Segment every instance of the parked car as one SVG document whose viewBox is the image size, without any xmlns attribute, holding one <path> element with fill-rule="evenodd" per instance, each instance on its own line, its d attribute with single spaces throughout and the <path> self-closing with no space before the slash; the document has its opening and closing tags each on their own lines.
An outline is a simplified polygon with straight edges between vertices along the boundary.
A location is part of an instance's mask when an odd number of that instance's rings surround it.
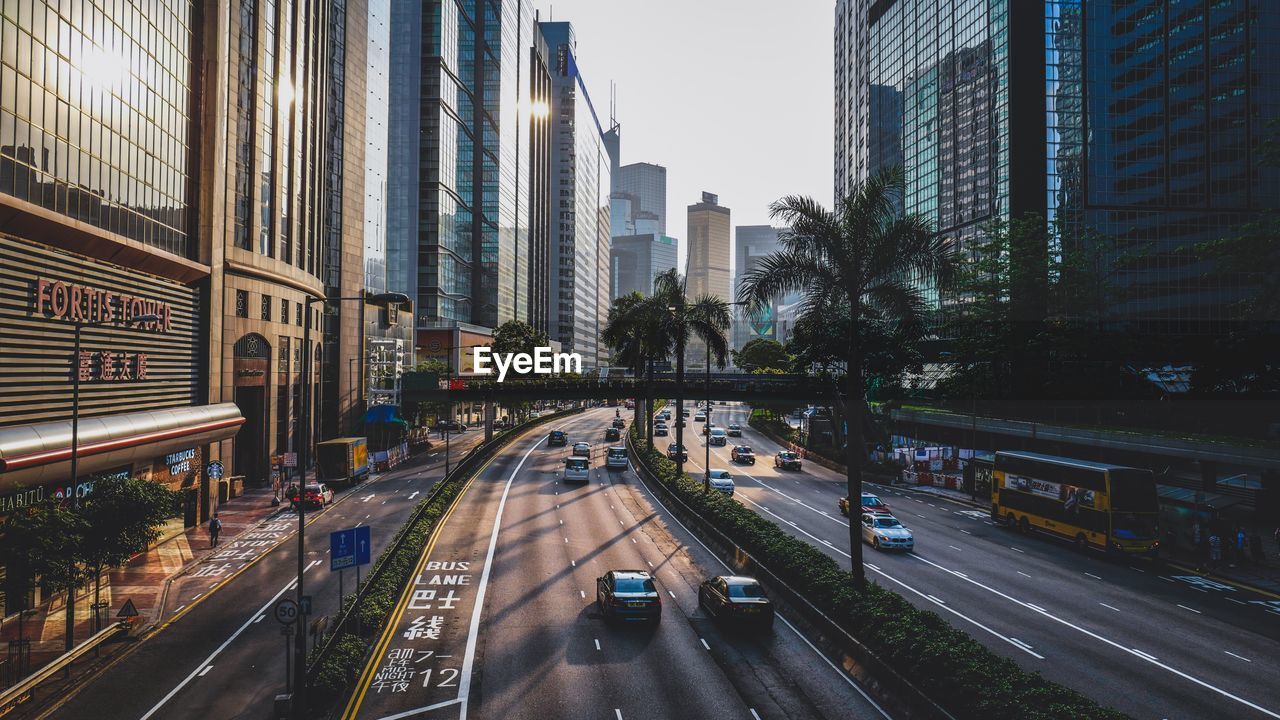
<svg viewBox="0 0 1280 720">
<path fill-rule="evenodd" d="M 731 451 L 731 461 L 742 464 L 754 465 L 756 460 L 755 455 L 751 447 L 743 445 L 739 445 L 734 447 Z"/>
<path fill-rule="evenodd" d="M 596 603 L 598 608 L 606 620 L 641 620 L 648 619 L 658 622 L 661 617 L 662 601 L 651 574 L 642 570 L 610 570 L 597 579 Z"/>
<path fill-rule="evenodd" d="M 861 497 L 860 511 L 863 513 L 872 513 L 891 514 L 891 508 L 875 495 L 864 493 Z M 842 514 L 849 515 L 849 507 L 848 496 L 839 499 L 839 508 Z"/>
<path fill-rule="evenodd" d="M 914 541 L 911 531 L 901 524 L 899 520 L 891 515 L 874 513 L 863 513 L 862 518 L 862 540 L 871 544 L 876 550 L 887 550 L 894 549 L 908 551 L 913 549 Z"/>
<path fill-rule="evenodd" d="M 613 441 L 619 441 L 621 438 L 621 431 L 617 428 L 611 427 L 606 429 L 605 436 L 606 442 Z"/>
<path fill-rule="evenodd" d="M 333 491 L 326 485 L 322 483 L 307 483 L 302 493 L 302 500 L 308 506 L 323 507 L 332 502 L 334 495 Z M 295 488 L 294 495 L 289 499 L 296 505 L 298 501 L 298 496 Z"/>
<path fill-rule="evenodd" d="M 715 619 L 753 625 L 763 628 L 771 627 L 774 616 L 774 609 L 762 586 L 756 579 L 744 576 L 715 576 L 701 583 L 699 590 L 699 606 Z"/>
<path fill-rule="evenodd" d="M 731 496 L 734 494 L 735 488 L 734 482 L 729 471 L 724 469 L 711 469 L 709 472 L 709 481 L 711 489 L 719 491 Z"/>
<path fill-rule="evenodd" d="M 725 430 L 720 428 L 714 428 L 709 432 L 708 443 L 712 446 L 725 446 L 727 443 L 727 436 Z"/>
<path fill-rule="evenodd" d="M 565 473 L 564 478 L 566 482 L 589 482 L 589 470 L 590 466 L 589 459 L 585 457 L 572 456 L 565 459 Z"/>
<path fill-rule="evenodd" d="M 727 435 L 730 437 L 742 437 L 742 429 L 740 425 L 736 424 L 729 424 L 727 430 Z"/>
<path fill-rule="evenodd" d="M 574 456 L 590 457 L 591 453 L 591 444 L 581 441 L 573 445 L 571 454 Z"/>
<path fill-rule="evenodd" d="M 797 453 L 789 451 L 780 451 L 775 456 L 774 460 L 775 468 L 800 470 L 802 466 L 800 457 Z"/>
<path fill-rule="evenodd" d="M 438 432 L 461 433 L 467 431 L 467 426 L 459 422 L 447 420 L 442 420 L 437 423 L 434 428 Z"/>
<path fill-rule="evenodd" d="M 567 445 L 567 434 L 561 430 L 552 430 L 549 436 L 548 443 L 549 446 L 563 446 Z"/>
<path fill-rule="evenodd" d="M 625 446 L 612 446 L 608 448 L 606 458 L 606 469 L 626 469 L 628 465 L 627 451 Z"/>
<path fill-rule="evenodd" d="M 668 445 L 667 455 L 670 460 L 675 460 L 678 455 L 682 461 L 688 461 L 688 449 L 677 445 L 678 444 L 673 442 Z"/>
</svg>

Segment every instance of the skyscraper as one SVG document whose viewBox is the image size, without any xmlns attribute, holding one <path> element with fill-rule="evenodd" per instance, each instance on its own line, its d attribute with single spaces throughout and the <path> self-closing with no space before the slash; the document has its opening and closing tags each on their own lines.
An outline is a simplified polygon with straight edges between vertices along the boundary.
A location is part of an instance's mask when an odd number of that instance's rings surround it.
<svg viewBox="0 0 1280 720">
<path fill-rule="evenodd" d="M 534 15 L 530 0 L 458 0 L 425 4 L 408 0 L 392 0 L 389 146 L 388 287 L 417 298 L 417 328 L 466 324 L 492 328 L 507 320 L 529 318 L 529 295 L 520 287 L 529 274 L 528 252 L 530 136 Z"/>
<path fill-rule="evenodd" d="M 781 249 L 779 238 L 780 229 L 767 225 L 737 226 L 735 230 L 735 241 L 734 292 L 735 298 L 740 288 L 745 274 L 755 268 L 762 258 Z M 779 306 L 793 304 L 799 298 L 793 293 L 786 297 L 776 298 L 774 302 L 756 313 L 748 314 L 740 307 L 733 309 L 734 324 L 731 339 L 733 348 L 740 349 L 748 342 L 758 338 L 779 339 L 776 325 Z"/>
<path fill-rule="evenodd" d="M 701 202 L 688 206 L 688 239 L 686 289 L 687 296 L 692 300 L 708 294 L 728 302 L 733 302 L 730 267 L 731 260 L 730 245 L 730 210 L 718 204 L 718 196 L 703 191 Z M 687 361 L 691 366 L 705 367 L 705 345 L 694 341 L 688 344 Z"/>
<path fill-rule="evenodd" d="M 646 216 L 657 220 L 656 232 L 661 235 L 667 234 L 666 218 L 667 214 L 667 170 L 664 166 L 642 162 L 621 166 L 613 190 L 624 193 L 632 199 L 632 217 Z M 636 232 L 647 232 L 645 229 Z"/>
<path fill-rule="evenodd" d="M 612 300 L 635 291 L 647 296 L 652 294 L 654 277 L 664 271 L 675 269 L 678 263 L 677 239 L 652 233 L 612 237 L 610 256 Z"/>
<path fill-rule="evenodd" d="M 598 340 L 607 315 L 610 300 L 609 283 L 610 221 L 610 158 L 605 145 L 605 135 L 579 70 L 573 28 L 569 22 L 543 22 L 538 24 L 556 63 L 551 75 L 551 178 L 558 190 L 553 207 L 556 219 L 551 244 L 552 281 L 549 296 L 551 339 L 560 342 L 564 351 L 580 353 L 588 366 L 605 364 L 609 350 Z"/>
<path fill-rule="evenodd" d="M 1242 279 L 1221 275 L 1194 251 L 1199 243 L 1230 235 L 1240 223 L 1280 204 L 1280 170 L 1262 165 L 1258 150 L 1280 113 L 1280 48 L 1272 40 L 1280 29 L 1280 7 L 1241 0 L 1212 3 L 1153 0 L 1118 3 L 1087 3 L 1077 0 L 985 4 L 965 0 L 876 2 L 839 0 L 836 9 L 836 197 L 843 197 L 857 181 L 886 166 L 902 164 L 908 179 L 905 210 L 924 213 L 963 249 L 987 221 L 1036 214 L 1058 223 L 1062 231 L 1053 247 L 1028 249 L 1047 259 L 1078 252 L 1101 256 L 1104 266 L 1127 257 L 1112 315 L 1120 327 L 1139 332 L 1178 334 L 1221 331 L 1231 319 L 1231 308 L 1247 291 Z"/>
</svg>

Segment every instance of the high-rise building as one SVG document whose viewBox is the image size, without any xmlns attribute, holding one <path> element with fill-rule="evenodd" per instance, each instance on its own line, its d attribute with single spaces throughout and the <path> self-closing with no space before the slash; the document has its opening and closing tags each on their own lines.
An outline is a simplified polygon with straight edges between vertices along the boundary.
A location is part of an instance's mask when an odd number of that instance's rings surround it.
<svg viewBox="0 0 1280 720">
<path fill-rule="evenodd" d="M 667 208 L 667 170 L 664 166 L 648 163 L 633 163 L 620 167 L 618 176 L 614 183 L 613 191 L 624 193 L 632 199 L 632 216 L 636 217 L 643 213 L 657 221 L 656 233 L 664 236 L 667 232 L 666 222 Z M 646 230 L 637 230 L 637 232 L 649 232 Z"/>
<path fill-rule="evenodd" d="M 1108 3 L 1056 0 L 978 4 L 967 0 L 873 2 L 838 0 L 836 8 L 836 197 L 843 197 L 855 183 L 884 166 L 902 164 L 908 181 L 904 209 L 925 214 L 963 249 L 987 221 L 1035 214 L 1057 222 L 1062 232 L 1049 247 L 1028 249 L 1047 259 L 1081 252 L 1100 257 L 1105 268 L 1125 257 L 1119 296 L 1110 310 L 1119 326 L 1133 331 L 1176 334 L 1220 331 L 1231 318 L 1233 305 L 1248 291 L 1243 279 L 1220 274 L 1194 251 L 1199 243 L 1230 235 L 1241 223 L 1280 204 L 1280 170 L 1261 163 L 1260 144 L 1276 132 L 1271 126 L 1280 116 L 1280 46 L 1270 40 L 1280 29 L 1280 7 L 1241 0 L 1212 3 L 1160 0 Z"/>
<path fill-rule="evenodd" d="M 417 298 L 416 327 L 421 329 L 462 324 L 492 328 L 509 319 L 529 319 L 529 261 L 530 183 L 532 99 L 535 19 L 531 0 L 461 0 L 427 3 L 392 0 L 387 244 L 389 288 Z"/>
<path fill-rule="evenodd" d="M 719 205 L 718 196 L 704 191 L 701 201 L 687 207 L 688 218 L 686 288 L 686 294 L 692 301 L 707 294 L 728 302 L 733 302 L 731 279 L 731 252 L 730 209 Z M 691 367 L 705 367 L 706 345 L 693 339 L 687 346 L 687 364 Z"/>
<path fill-rule="evenodd" d="M 737 295 L 745 274 L 754 269 L 762 258 L 780 250 L 779 234 L 781 229 L 766 225 L 736 226 L 735 231 L 734 300 Z M 798 300 L 798 293 L 791 293 L 778 299 L 756 313 L 746 313 L 744 308 L 734 307 L 734 325 L 731 339 L 733 348 L 740 350 L 746 343 L 759 338 L 780 340 L 777 325 L 779 308 L 785 305 L 794 305 Z"/>
<path fill-rule="evenodd" d="M 605 145 L 605 136 L 579 70 L 573 28 L 569 22 L 543 22 L 538 24 L 556 63 L 551 75 L 551 178 L 558 191 L 552 205 L 556 221 L 552 231 L 551 254 L 552 281 L 549 294 L 550 338 L 561 343 L 563 351 L 580 353 L 586 365 L 605 365 L 609 351 L 599 340 L 609 307 L 610 201 L 610 157 Z"/>
<path fill-rule="evenodd" d="M 673 238 L 652 233 L 613 237 L 610 257 L 612 300 L 635 291 L 647 296 L 652 294 L 655 276 L 664 271 L 675 269 L 678 263 L 677 241 Z"/>
<path fill-rule="evenodd" d="M 545 37 L 540 31 L 534 31 L 529 52 L 529 74 L 530 95 L 528 125 L 530 134 L 528 172 L 529 194 L 527 256 L 527 282 L 523 285 L 528 309 L 528 322 L 542 332 L 550 333 L 550 322 L 551 247 L 555 214 L 551 167 L 551 70 L 553 62 Z"/>
</svg>

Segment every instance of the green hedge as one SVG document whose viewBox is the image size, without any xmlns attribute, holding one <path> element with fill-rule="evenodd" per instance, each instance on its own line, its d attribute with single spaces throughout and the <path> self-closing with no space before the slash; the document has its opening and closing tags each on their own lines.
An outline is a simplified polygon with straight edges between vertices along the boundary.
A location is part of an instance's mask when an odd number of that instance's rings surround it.
<svg viewBox="0 0 1280 720">
<path fill-rule="evenodd" d="M 757 408 L 751 411 L 748 422 L 749 426 L 763 432 L 770 433 L 789 442 L 797 442 L 798 431 L 766 410 Z"/>
<path fill-rule="evenodd" d="M 704 492 L 701 485 L 686 475 L 677 479 L 676 466 L 661 453 L 644 448 L 633 427 L 633 446 L 653 473 L 688 506 L 767 567 L 789 587 L 800 594 L 905 677 L 926 690 L 930 698 L 958 718 L 992 720 L 1120 720 L 1128 716 L 1103 707 L 1075 691 L 1056 684 L 997 655 L 932 612 L 916 608 L 899 595 L 871 582 L 858 591 L 851 573 L 842 570 L 833 558 L 719 492 Z"/>
</svg>

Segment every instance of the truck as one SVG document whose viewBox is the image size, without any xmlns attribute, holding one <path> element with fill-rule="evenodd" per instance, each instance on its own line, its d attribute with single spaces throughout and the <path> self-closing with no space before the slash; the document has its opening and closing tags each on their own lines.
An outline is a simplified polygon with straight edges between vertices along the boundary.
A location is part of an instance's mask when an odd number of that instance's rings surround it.
<svg viewBox="0 0 1280 720">
<path fill-rule="evenodd" d="M 321 482 L 337 485 L 354 485 L 362 481 L 370 472 L 367 439 L 363 437 L 351 437 L 325 441 L 316 444 L 316 457 L 317 479 Z"/>
</svg>

